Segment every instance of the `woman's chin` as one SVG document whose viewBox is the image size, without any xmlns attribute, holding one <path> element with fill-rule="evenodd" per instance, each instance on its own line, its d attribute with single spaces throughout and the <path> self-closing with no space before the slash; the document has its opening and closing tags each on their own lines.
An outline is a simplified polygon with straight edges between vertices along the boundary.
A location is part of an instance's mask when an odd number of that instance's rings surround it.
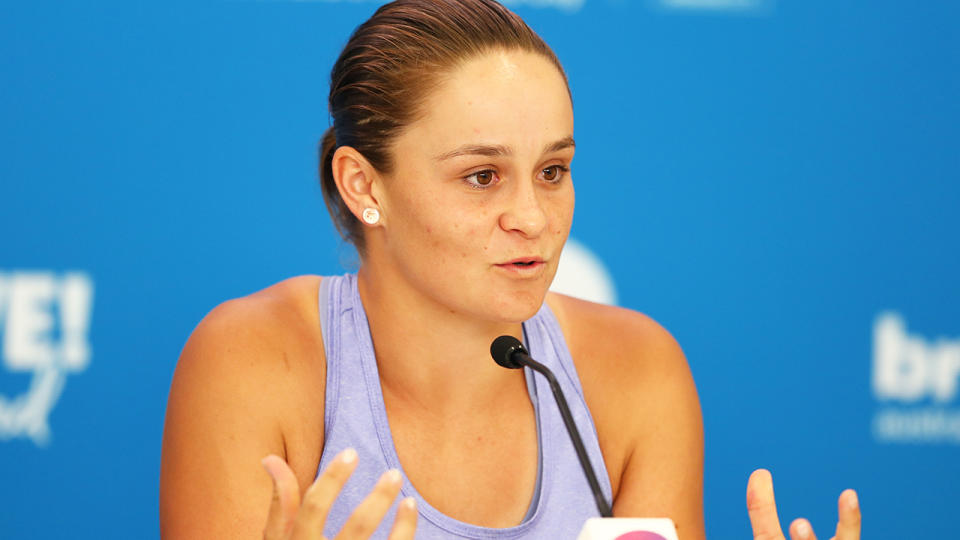
<svg viewBox="0 0 960 540">
<path fill-rule="evenodd" d="M 535 292 L 521 291 L 523 292 L 505 293 L 494 300 L 490 305 L 495 307 L 495 313 L 492 314 L 494 318 L 502 322 L 509 323 L 520 323 L 530 319 L 538 312 L 542 305 L 546 294 L 546 290 Z"/>
</svg>

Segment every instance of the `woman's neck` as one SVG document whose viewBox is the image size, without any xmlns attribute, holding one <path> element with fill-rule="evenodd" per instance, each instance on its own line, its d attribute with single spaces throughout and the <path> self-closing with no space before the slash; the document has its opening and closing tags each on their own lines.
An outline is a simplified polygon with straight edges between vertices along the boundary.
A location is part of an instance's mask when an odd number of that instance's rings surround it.
<svg viewBox="0 0 960 540">
<path fill-rule="evenodd" d="M 490 344 L 498 335 L 509 334 L 521 339 L 521 324 L 482 320 L 456 312 L 421 293 L 394 271 L 379 272 L 373 265 L 366 265 L 358 272 L 358 287 L 370 327 L 382 386 L 385 393 L 411 406 L 421 407 L 436 414 L 451 415 L 502 402 L 504 388 L 521 388 L 517 383 L 523 379 L 521 370 L 507 370 L 497 365 L 489 355 Z"/>
</svg>

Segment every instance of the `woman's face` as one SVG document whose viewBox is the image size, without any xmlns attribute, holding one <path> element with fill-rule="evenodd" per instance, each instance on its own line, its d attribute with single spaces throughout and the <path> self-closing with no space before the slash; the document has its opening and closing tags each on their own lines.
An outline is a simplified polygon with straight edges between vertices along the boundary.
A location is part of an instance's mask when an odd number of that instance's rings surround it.
<svg viewBox="0 0 960 540">
<path fill-rule="evenodd" d="M 383 226 L 378 232 L 379 260 L 389 265 L 417 290 L 452 311 L 491 320 L 517 322 L 531 317 L 539 308 L 556 271 L 560 254 L 570 229 L 574 206 L 574 192 L 569 167 L 574 154 L 572 106 L 565 82 L 554 64 L 537 54 L 517 51 L 496 51 L 472 59 L 455 68 L 425 100 L 422 115 L 396 138 L 393 148 L 395 172 L 373 187 L 384 217 Z"/>
</svg>

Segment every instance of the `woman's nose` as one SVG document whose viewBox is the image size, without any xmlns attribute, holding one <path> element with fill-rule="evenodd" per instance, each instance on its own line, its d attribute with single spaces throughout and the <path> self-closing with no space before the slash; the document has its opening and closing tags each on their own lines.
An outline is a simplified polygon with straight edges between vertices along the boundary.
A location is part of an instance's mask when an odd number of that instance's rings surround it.
<svg viewBox="0 0 960 540">
<path fill-rule="evenodd" d="M 531 238 L 539 236 L 546 229 L 547 218 L 533 181 L 519 182 L 515 187 L 500 217 L 500 227 L 507 232 L 518 232 L 526 237 Z"/>
</svg>

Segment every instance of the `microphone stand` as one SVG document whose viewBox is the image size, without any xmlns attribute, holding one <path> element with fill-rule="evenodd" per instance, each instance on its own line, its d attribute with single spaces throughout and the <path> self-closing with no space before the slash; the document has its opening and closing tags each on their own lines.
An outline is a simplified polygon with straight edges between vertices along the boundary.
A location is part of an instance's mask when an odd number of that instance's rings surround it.
<svg viewBox="0 0 960 540">
<path fill-rule="evenodd" d="M 535 360 L 529 355 L 521 342 L 513 336 L 503 335 L 494 340 L 490 349 L 490 353 L 495 362 L 502 367 L 509 369 L 518 369 L 525 365 L 544 376 L 548 382 L 569 436 L 576 452 L 577 456 L 595 500 L 600 515 L 604 518 L 612 517 L 612 512 L 609 504 L 602 494 L 595 472 L 589 460 L 583 443 L 564 395 L 556 378 L 550 369 Z"/>
<path fill-rule="evenodd" d="M 513 360 L 530 368 L 540 373 L 547 379 L 568 433 L 575 449 L 578 458 L 594 497 L 599 512 L 602 517 L 612 517 L 612 512 L 608 503 L 603 496 L 595 473 L 587 455 L 586 450 L 576 426 L 564 395 L 552 371 L 520 350 L 515 350 L 513 354 Z"/>
</svg>

